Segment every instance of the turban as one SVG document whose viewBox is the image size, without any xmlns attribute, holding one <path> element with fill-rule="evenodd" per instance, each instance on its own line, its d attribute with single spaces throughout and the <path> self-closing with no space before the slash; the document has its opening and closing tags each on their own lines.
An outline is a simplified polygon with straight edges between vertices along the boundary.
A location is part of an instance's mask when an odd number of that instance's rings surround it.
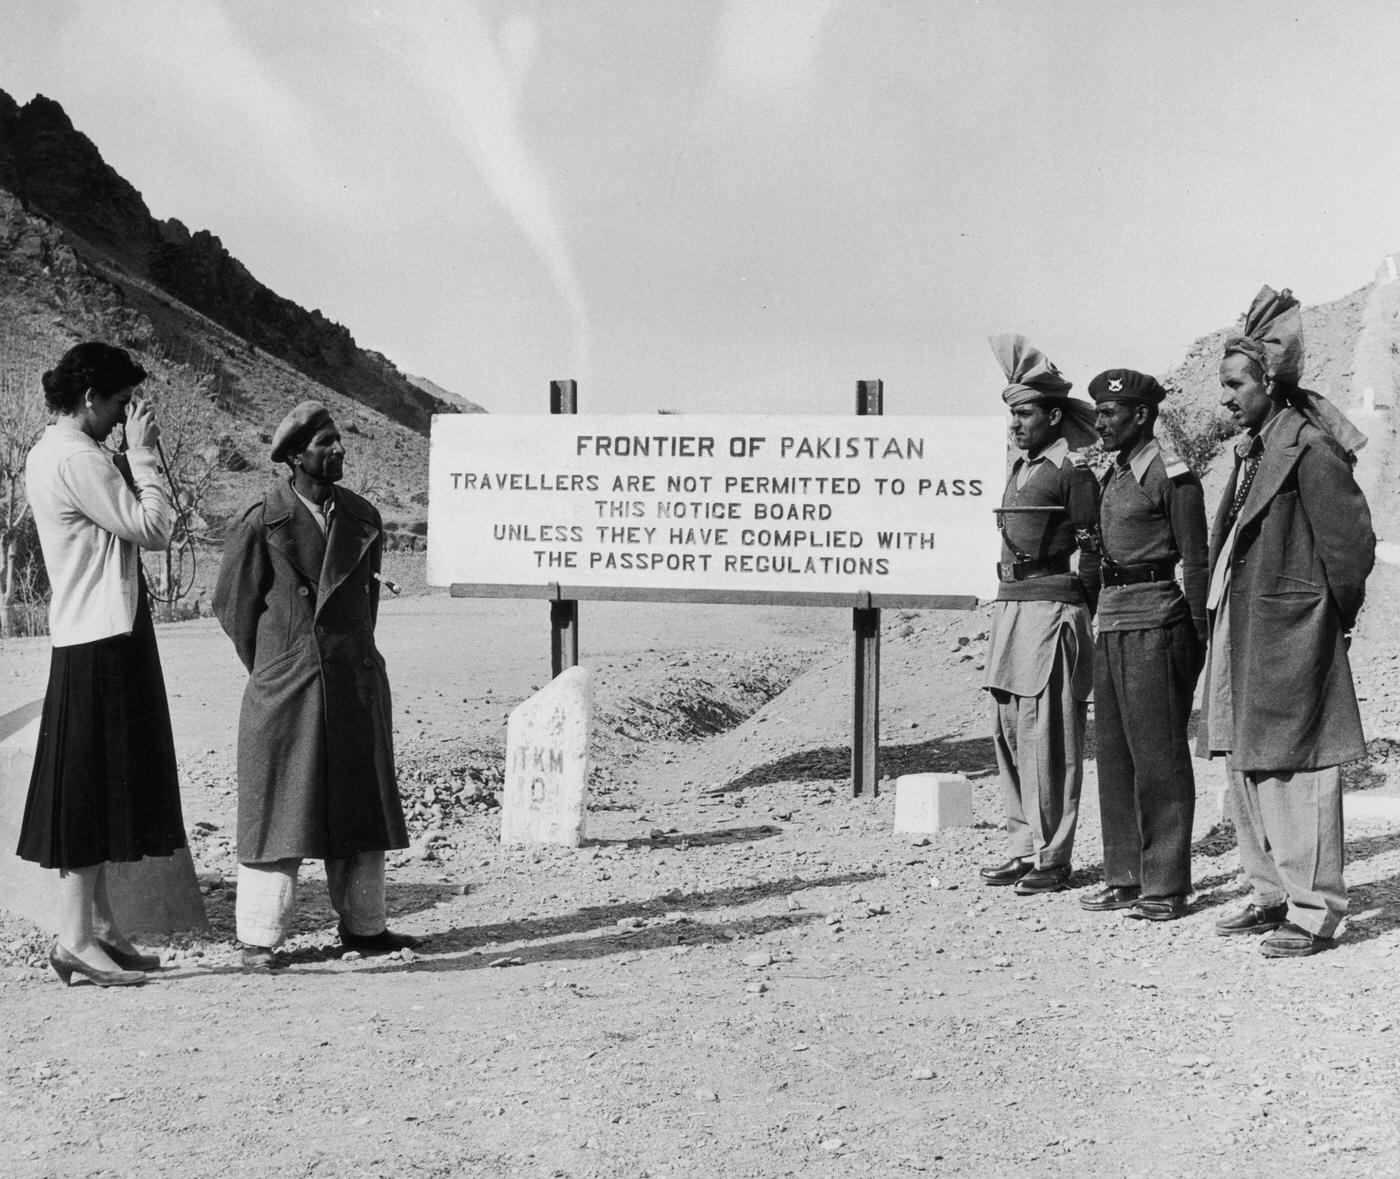
<svg viewBox="0 0 1400 1179">
<path fill-rule="evenodd" d="M 1264 285 L 1245 314 L 1241 332 L 1226 339 L 1224 354 L 1240 353 L 1259 364 L 1266 377 L 1279 387 L 1281 397 L 1315 427 L 1331 436 L 1351 457 L 1367 443 L 1367 437 L 1354 426 L 1342 411 L 1318 393 L 1299 387 L 1303 362 L 1303 344 L 1300 304 L 1288 288 L 1279 293 Z"/>
<path fill-rule="evenodd" d="M 1009 407 L 1035 403 L 1048 403 L 1048 407 L 1062 410 L 1061 434 L 1073 449 L 1080 449 L 1091 445 L 1099 439 L 1093 426 L 1094 410 L 1087 402 L 1067 396 L 1072 386 L 1048 358 L 1022 336 L 1014 334 L 998 334 L 990 338 L 991 348 L 1002 368 L 1008 383 L 1002 392 L 1002 398 Z"/>
<path fill-rule="evenodd" d="M 1096 403 L 1107 401 L 1142 403 L 1155 406 L 1160 404 L 1166 396 L 1166 390 L 1154 377 L 1134 370 L 1114 369 L 1100 373 L 1089 382 L 1088 392 Z"/>
<path fill-rule="evenodd" d="M 1280 293 L 1265 285 L 1256 296 L 1245 315 L 1241 331 L 1226 340 L 1224 351 L 1226 355 L 1240 353 L 1256 361 L 1270 381 L 1296 386 L 1301 377 L 1303 358 L 1302 326 L 1299 302 L 1287 288 Z"/>
<path fill-rule="evenodd" d="M 284 462 L 288 454 L 303 449 L 306 442 L 322 427 L 332 423 L 332 418 L 327 408 L 321 403 L 309 400 L 301 403 L 288 413 L 279 425 L 273 435 L 271 457 L 272 463 Z"/>
</svg>

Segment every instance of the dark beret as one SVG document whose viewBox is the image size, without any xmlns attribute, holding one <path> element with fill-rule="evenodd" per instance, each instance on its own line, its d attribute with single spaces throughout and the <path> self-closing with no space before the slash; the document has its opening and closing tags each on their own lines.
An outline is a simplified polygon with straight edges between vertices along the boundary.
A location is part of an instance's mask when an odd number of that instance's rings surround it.
<svg viewBox="0 0 1400 1179">
<path fill-rule="evenodd" d="M 1088 391 L 1095 403 L 1107 401 L 1136 402 L 1158 406 L 1164 399 L 1167 392 L 1154 377 L 1137 371 L 1125 369 L 1113 369 L 1100 373 L 1089 382 Z"/>
<path fill-rule="evenodd" d="M 283 462 L 289 452 L 300 451 L 319 428 L 333 422 L 328 409 L 321 403 L 308 400 L 299 404 L 284 418 L 275 431 L 272 441 L 271 459 L 275 463 Z"/>
</svg>

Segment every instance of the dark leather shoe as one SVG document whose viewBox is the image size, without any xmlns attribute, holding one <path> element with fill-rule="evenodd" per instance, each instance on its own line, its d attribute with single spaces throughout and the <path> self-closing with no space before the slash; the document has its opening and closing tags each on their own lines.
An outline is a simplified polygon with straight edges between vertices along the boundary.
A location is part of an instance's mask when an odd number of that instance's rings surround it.
<svg viewBox="0 0 1400 1179">
<path fill-rule="evenodd" d="M 1290 922 L 1285 922 L 1261 942 L 1261 953 L 1268 957 L 1298 957 L 1309 956 L 1331 948 L 1335 943 L 1335 939 L 1314 934 Z"/>
<path fill-rule="evenodd" d="M 1084 909 L 1094 911 L 1106 911 L 1132 907 L 1137 901 L 1140 895 L 1140 887 L 1135 885 L 1128 886 L 1109 886 L 1080 898 L 1079 903 Z"/>
<path fill-rule="evenodd" d="M 160 970 L 161 964 L 159 956 L 142 954 L 138 951 L 124 951 L 98 938 L 98 944 L 121 969 L 127 971 L 152 972 Z"/>
<path fill-rule="evenodd" d="M 980 874 L 985 884 L 995 886 L 1005 886 L 1014 884 L 1034 869 L 1034 862 L 1031 858 L 1014 857 L 1004 863 L 994 866 L 981 869 Z"/>
<path fill-rule="evenodd" d="M 1222 919 L 1215 924 L 1215 933 L 1224 936 L 1267 932 L 1278 928 L 1285 921 L 1287 914 L 1287 903 L 1269 906 L 1261 906 L 1251 903 L 1234 915 Z"/>
<path fill-rule="evenodd" d="M 270 973 L 281 964 L 272 948 L 253 945 L 245 945 L 242 950 L 241 957 L 241 967 L 245 972 L 258 973 Z"/>
<path fill-rule="evenodd" d="M 1071 871 L 1069 864 L 1043 868 L 1033 869 L 1016 882 L 1014 891 L 1020 895 L 1059 891 L 1067 887 Z"/>
<path fill-rule="evenodd" d="M 1187 897 L 1180 895 L 1145 898 L 1138 901 L 1127 915 L 1130 918 L 1155 921 L 1167 921 L 1177 919 L 1185 915 L 1188 909 Z"/>
<path fill-rule="evenodd" d="M 338 930 L 341 945 L 347 950 L 351 950 L 367 955 L 387 954 L 419 945 L 420 939 L 411 935 L 395 933 L 387 929 L 373 935 L 359 935 L 352 933 L 342 922 Z"/>
</svg>

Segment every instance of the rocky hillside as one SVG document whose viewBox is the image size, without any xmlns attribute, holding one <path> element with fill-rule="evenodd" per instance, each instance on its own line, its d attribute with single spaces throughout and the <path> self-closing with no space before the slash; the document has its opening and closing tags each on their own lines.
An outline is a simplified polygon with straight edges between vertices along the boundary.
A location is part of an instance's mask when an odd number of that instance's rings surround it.
<svg viewBox="0 0 1400 1179">
<path fill-rule="evenodd" d="M 422 433 L 321 384 L 141 280 L 114 281 L 105 266 L 91 262 L 67 231 L 45 217 L 25 211 L 17 197 L 0 189 L 0 385 L 17 399 L 41 400 L 39 377 L 72 343 L 99 337 L 133 350 L 152 374 L 143 391 L 157 403 L 169 450 L 183 433 L 190 447 L 215 447 L 223 459 L 202 511 L 209 531 L 217 536 L 222 521 L 258 496 L 274 472 L 268 457 L 271 428 L 293 404 L 312 397 L 328 403 L 347 436 L 347 481 L 354 487 L 371 487 L 389 525 L 411 536 L 426 516 L 427 439 Z"/>
<path fill-rule="evenodd" d="M 179 221 L 154 219 L 139 192 L 104 161 L 96 145 L 73 126 L 59 104 L 40 95 L 22 106 L 0 90 L 0 186 L 16 197 L 25 211 L 62 227 L 66 244 L 94 274 L 122 288 L 132 311 L 150 313 L 155 305 L 180 303 L 307 377 L 423 434 L 433 413 L 478 408 L 457 398 L 443 399 L 413 383 L 381 354 L 360 348 L 346 328 L 281 297 L 258 281 L 208 230 L 191 231 Z M 169 333 L 169 316 L 148 314 L 166 346 L 179 346 Z"/>
</svg>

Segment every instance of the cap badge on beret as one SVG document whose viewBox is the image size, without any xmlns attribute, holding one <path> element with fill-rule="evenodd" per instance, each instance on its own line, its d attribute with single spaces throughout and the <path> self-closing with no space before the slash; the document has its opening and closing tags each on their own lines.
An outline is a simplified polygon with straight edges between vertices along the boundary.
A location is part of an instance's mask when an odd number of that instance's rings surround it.
<svg viewBox="0 0 1400 1179">
<path fill-rule="evenodd" d="M 1112 369 L 1099 374 L 1090 381 L 1088 391 L 1096 403 L 1109 400 L 1128 403 L 1160 404 L 1166 395 L 1165 390 L 1155 378 L 1147 374 L 1129 369 Z"/>
</svg>

